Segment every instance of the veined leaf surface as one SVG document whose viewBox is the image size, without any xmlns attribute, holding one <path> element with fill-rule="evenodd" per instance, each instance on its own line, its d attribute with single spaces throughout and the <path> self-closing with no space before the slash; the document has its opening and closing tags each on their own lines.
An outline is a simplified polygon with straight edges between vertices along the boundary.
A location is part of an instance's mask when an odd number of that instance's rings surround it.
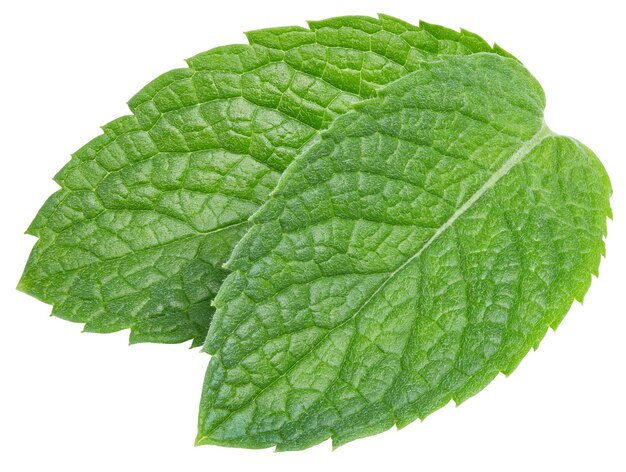
<svg viewBox="0 0 626 472">
<path fill-rule="evenodd" d="M 509 55 L 497 46 L 491 47 L 479 37 L 466 31 L 457 32 L 424 22 L 417 27 L 387 16 L 378 18 L 344 17 L 309 23 L 311 30 L 296 26 L 248 32 L 250 45 L 232 45 L 212 50 L 188 60 L 189 68 L 168 72 L 144 88 L 128 103 L 133 113 L 105 125 L 103 134 L 79 150 L 55 178 L 62 188 L 49 198 L 27 231 L 38 238 L 18 288 L 52 305 L 54 316 L 85 324 L 85 331 L 108 332 L 131 328 L 131 342 L 146 341 L 172 343 L 193 339 L 195 345 L 203 343 L 214 309 L 209 305 L 227 272 L 221 266 L 247 228 L 249 216 L 264 202 L 288 164 L 301 149 L 356 102 L 373 97 L 378 89 L 416 69 L 421 60 L 441 54 L 469 54 L 488 51 Z"/>
<path fill-rule="evenodd" d="M 255 448 L 303 449 L 332 437 L 334 446 L 423 418 L 452 400 L 459 403 L 483 389 L 500 371 L 508 375 L 532 347 L 536 347 L 550 326 L 556 328 L 575 299 L 582 300 L 603 254 L 611 186 L 603 167 L 592 152 L 574 139 L 553 134 L 543 121 L 544 93 L 534 78 L 517 61 L 486 52 L 466 57 L 449 57 L 421 63 L 415 72 L 386 87 L 377 97 L 354 106 L 355 110 L 336 119 L 317 144 L 301 155 L 287 169 L 269 201 L 253 217 L 253 225 L 235 249 L 227 265 L 230 271 L 215 300 L 216 313 L 204 348 L 213 355 L 207 373 L 200 411 L 198 443 Z"/>
</svg>

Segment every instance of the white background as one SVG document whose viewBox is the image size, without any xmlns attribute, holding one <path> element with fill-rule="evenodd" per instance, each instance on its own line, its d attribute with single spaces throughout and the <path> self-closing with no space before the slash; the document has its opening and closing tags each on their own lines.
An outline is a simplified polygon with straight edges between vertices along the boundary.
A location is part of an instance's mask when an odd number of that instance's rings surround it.
<svg viewBox="0 0 626 472">
<path fill-rule="evenodd" d="M 625 134 L 624 13 L 618 9 L 621 2 L 387 1 L 312 0 L 303 2 L 255 1 L 139 1 L 73 2 L 57 1 L 6 1 L 0 8 L 0 132 L 2 161 L 0 255 L 0 471 L 22 471 L 253 470 L 260 471 L 354 470 L 499 471 L 626 471 L 626 315 Z M 22 234 L 47 196 L 57 189 L 51 178 L 69 158 L 69 154 L 100 132 L 99 126 L 128 112 L 125 102 L 146 83 L 168 69 L 184 66 L 182 59 L 215 46 L 245 41 L 244 30 L 292 24 L 344 14 L 375 15 L 379 10 L 414 23 L 420 19 L 454 28 L 464 27 L 498 43 L 521 59 L 544 87 L 548 100 L 546 119 L 552 130 L 578 138 L 598 154 L 612 177 L 614 221 L 610 223 L 606 258 L 600 266 L 600 279 L 594 281 L 583 306 L 576 303 L 556 333 L 549 332 L 538 351 L 530 353 L 510 378 L 498 377 L 487 389 L 458 408 L 449 405 L 422 422 L 351 443 L 333 452 L 328 442 L 303 452 L 275 454 L 271 450 L 253 451 L 206 446 L 194 448 L 197 406 L 208 356 L 183 345 L 127 345 L 127 331 L 109 335 L 81 334 L 81 326 L 48 316 L 50 307 L 14 290 L 35 238 Z"/>
</svg>

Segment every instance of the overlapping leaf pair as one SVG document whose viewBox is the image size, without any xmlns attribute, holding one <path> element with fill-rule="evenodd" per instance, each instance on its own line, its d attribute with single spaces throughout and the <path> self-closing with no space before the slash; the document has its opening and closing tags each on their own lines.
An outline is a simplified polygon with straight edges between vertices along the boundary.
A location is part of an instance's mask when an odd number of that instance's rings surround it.
<svg viewBox="0 0 626 472">
<path fill-rule="evenodd" d="M 133 114 L 104 126 L 104 134 L 84 146 L 55 178 L 62 188 L 45 203 L 28 231 L 38 237 L 19 288 L 53 305 L 54 315 L 84 323 L 86 331 L 107 332 L 131 328 L 131 342 L 192 342 L 212 354 L 201 403 L 198 443 L 300 450 L 331 437 L 335 445 L 420 419 L 454 399 L 457 404 L 480 390 L 500 372 L 510 373 L 532 346 L 536 347 L 548 328 L 557 326 L 575 299 L 582 300 L 603 253 L 611 187 L 606 173 L 594 154 L 579 142 L 552 133 L 543 122 L 544 96 L 541 87 L 517 59 L 473 34 L 422 23 L 416 27 L 382 14 L 379 18 L 345 17 L 310 23 L 310 29 L 291 27 L 248 32 L 250 44 L 221 47 L 189 59 L 189 68 L 171 71 L 152 82 L 129 102 Z"/>
</svg>

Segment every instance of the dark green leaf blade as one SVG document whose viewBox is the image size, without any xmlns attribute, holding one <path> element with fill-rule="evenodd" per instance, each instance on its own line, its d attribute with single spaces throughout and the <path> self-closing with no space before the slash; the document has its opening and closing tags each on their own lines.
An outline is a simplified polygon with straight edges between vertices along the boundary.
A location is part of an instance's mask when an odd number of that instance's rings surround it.
<svg viewBox="0 0 626 472">
<path fill-rule="evenodd" d="M 459 403 L 483 389 L 500 371 L 509 375 L 531 347 L 536 347 L 549 327 L 556 328 L 574 300 L 582 300 L 603 254 L 611 186 L 603 167 L 591 151 L 573 139 L 553 134 L 543 122 L 544 95 L 539 85 L 519 63 L 490 53 L 424 62 L 416 72 L 392 84 L 377 98 L 356 106 L 357 110 L 337 119 L 316 146 L 297 158 L 284 174 L 270 200 L 253 216 L 253 226 L 237 245 L 226 268 L 234 272 L 227 277 L 214 303 L 217 309 L 204 349 L 212 354 L 201 402 L 197 443 L 254 448 L 303 449 L 332 437 L 334 446 L 423 418 L 452 400 Z"/>
<path fill-rule="evenodd" d="M 424 23 L 417 27 L 382 14 L 380 18 L 344 17 L 311 23 L 311 29 L 292 27 L 248 32 L 251 45 L 235 45 L 214 49 L 188 60 L 189 68 L 168 72 L 144 88 L 129 102 L 133 115 L 121 118 L 104 127 L 104 134 L 84 146 L 55 178 L 62 188 L 47 201 L 27 232 L 38 237 L 18 288 L 52 305 L 54 316 L 85 324 L 86 331 L 109 332 L 130 328 L 131 343 L 144 341 L 172 343 L 193 339 L 194 346 L 203 343 L 213 311 L 210 303 L 227 272 L 221 266 L 247 227 L 247 218 L 263 203 L 283 170 L 303 146 L 359 100 L 374 96 L 379 88 L 415 69 L 421 60 L 439 54 L 467 54 L 492 50 L 482 39 L 466 32 L 456 32 Z"/>
</svg>

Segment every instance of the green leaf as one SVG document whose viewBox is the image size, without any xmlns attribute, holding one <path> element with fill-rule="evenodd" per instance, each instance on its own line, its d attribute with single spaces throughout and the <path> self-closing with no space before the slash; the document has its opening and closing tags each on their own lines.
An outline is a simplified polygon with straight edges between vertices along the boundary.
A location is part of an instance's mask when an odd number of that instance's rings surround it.
<svg viewBox="0 0 626 472">
<path fill-rule="evenodd" d="M 608 177 L 593 152 L 575 140 L 552 133 L 543 122 L 544 94 L 536 80 L 517 61 L 488 53 L 423 62 L 415 72 L 383 89 L 379 97 L 356 105 L 354 111 L 337 119 L 317 144 L 297 158 L 286 171 L 269 201 L 253 217 L 253 226 L 236 247 L 227 266 L 231 271 L 214 302 L 217 309 L 204 349 L 213 355 L 204 384 L 197 443 L 255 448 L 302 449 L 331 438 L 334 446 L 423 418 L 452 400 L 458 404 L 484 388 L 500 372 L 511 373 L 531 347 L 536 348 L 549 327 L 556 328 L 575 298 L 581 302 L 603 253 L 611 189 Z"/>
<path fill-rule="evenodd" d="M 210 303 L 227 272 L 221 266 L 247 228 L 249 216 L 262 204 L 293 157 L 336 118 L 351 109 L 352 103 L 375 96 L 378 89 L 416 69 L 421 61 L 438 54 L 468 54 L 490 50 L 509 55 L 495 45 L 493 50 L 479 36 L 424 23 L 417 27 L 384 15 L 379 18 L 345 17 L 310 23 L 310 30 L 296 26 L 248 32 L 250 45 L 233 45 L 214 49 L 188 60 L 189 68 L 170 71 L 144 88 L 129 103 L 133 115 L 120 118 L 105 126 L 104 133 L 80 149 L 55 179 L 61 187 L 45 204 L 27 231 L 38 238 L 18 288 L 52 305 L 55 316 L 85 324 L 85 331 L 108 332 L 131 328 L 131 342 L 149 341 L 171 343 L 194 339 L 194 346 L 203 343 L 213 311 Z"/>
</svg>

